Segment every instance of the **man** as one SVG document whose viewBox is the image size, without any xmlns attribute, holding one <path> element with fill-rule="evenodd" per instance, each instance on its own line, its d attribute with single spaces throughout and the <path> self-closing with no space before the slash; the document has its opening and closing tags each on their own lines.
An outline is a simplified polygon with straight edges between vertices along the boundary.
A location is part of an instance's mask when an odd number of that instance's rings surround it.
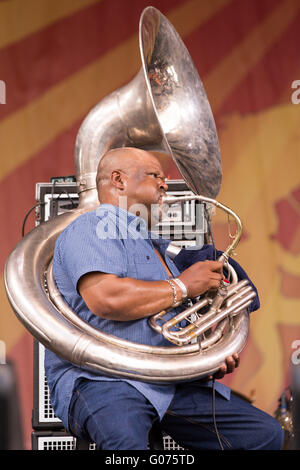
<svg viewBox="0 0 300 470">
<path fill-rule="evenodd" d="M 130 341 L 158 346 L 171 344 L 148 325 L 148 317 L 164 309 L 173 308 L 173 314 L 185 297 L 193 298 L 211 289 L 217 289 L 223 277 L 221 263 L 211 260 L 197 262 L 180 272 L 174 263 L 165 253 L 168 242 L 160 238 L 151 238 L 143 228 L 143 219 L 150 228 L 153 205 L 161 205 L 167 186 L 161 165 L 153 154 L 138 149 L 124 148 L 108 152 L 98 164 L 97 185 L 100 204 L 98 210 L 82 215 L 63 231 L 56 243 L 53 267 L 54 276 L 58 287 L 68 303 L 78 315 L 93 326 Z M 180 445 L 189 449 L 239 449 L 280 449 L 282 441 L 282 431 L 278 421 L 230 393 L 229 389 L 219 382 L 214 383 L 210 379 L 170 385 L 150 384 L 130 379 L 108 377 L 86 371 L 46 351 L 45 367 L 54 410 L 71 432 L 80 437 L 96 443 L 99 449 L 123 450 L 147 449 L 149 432 L 154 421 L 159 420 L 162 428 Z M 214 378 L 221 378 L 227 373 L 232 373 L 239 363 L 238 355 L 226 358 L 226 365 L 222 366 Z M 215 413 L 218 428 L 214 425 L 212 408 L 213 384 L 215 388 Z"/>
</svg>

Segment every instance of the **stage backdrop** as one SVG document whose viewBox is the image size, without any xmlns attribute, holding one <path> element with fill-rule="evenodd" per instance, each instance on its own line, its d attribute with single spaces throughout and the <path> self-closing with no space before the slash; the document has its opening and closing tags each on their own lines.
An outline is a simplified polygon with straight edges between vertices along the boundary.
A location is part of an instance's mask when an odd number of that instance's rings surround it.
<svg viewBox="0 0 300 470">
<path fill-rule="evenodd" d="M 282 390 L 288 385 L 292 352 L 295 360 L 299 360 L 296 340 L 300 340 L 300 133 L 300 60 L 300 4 L 299 0 L 106 0 L 1 0 L 0 5 L 0 210 L 1 230 L 0 337 L 8 358 L 14 361 L 17 370 L 26 446 L 30 447 L 32 396 L 32 339 L 15 317 L 8 303 L 3 283 L 3 268 L 8 255 L 20 239 L 23 220 L 26 213 L 35 203 L 35 183 L 49 181 L 49 177 L 74 174 L 73 155 L 75 138 L 81 122 L 90 109 L 107 94 L 129 81 L 141 67 L 138 46 L 138 23 L 141 12 L 146 6 L 154 5 L 170 19 L 187 45 L 207 91 L 218 129 L 224 174 L 222 186 L 218 199 L 235 210 L 244 222 L 244 235 L 237 251 L 237 259 L 245 268 L 259 289 L 262 308 L 251 316 L 251 337 L 242 355 L 240 368 L 226 380 L 233 388 L 256 400 L 254 404 L 273 414 Z M 215 228 L 218 245 L 223 248 L 228 242 L 227 225 L 224 220 L 217 219 Z M 173 165 L 168 168 L 168 177 L 179 177 Z M 34 215 L 26 223 L 26 232 L 34 228 Z"/>
</svg>

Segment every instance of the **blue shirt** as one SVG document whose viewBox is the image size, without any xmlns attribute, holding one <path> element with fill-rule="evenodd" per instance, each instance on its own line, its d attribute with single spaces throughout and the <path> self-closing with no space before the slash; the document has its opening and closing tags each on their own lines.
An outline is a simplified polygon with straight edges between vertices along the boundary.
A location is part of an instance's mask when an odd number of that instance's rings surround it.
<svg viewBox="0 0 300 470">
<path fill-rule="evenodd" d="M 77 290 L 78 281 L 85 274 L 95 271 L 113 274 L 119 276 L 151 281 L 168 279 L 168 274 L 153 249 L 158 248 L 174 278 L 180 274 L 175 264 L 165 253 L 169 241 L 149 233 L 143 220 L 118 207 L 107 204 L 102 204 L 94 211 L 81 215 L 66 228 L 59 236 L 55 246 L 53 262 L 53 274 L 58 288 L 67 303 L 82 319 L 96 328 L 124 339 L 135 342 L 155 346 L 172 346 L 165 338 L 150 327 L 147 318 L 131 321 L 116 321 L 106 320 L 93 314 L 88 308 Z M 86 378 L 99 381 L 118 381 L 123 380 L 131 384 L 147 398 L 155 408 L 160 418 L 164 415 L 175 393 L 176 384 L 152 384 L 125 378 L 113 378 L 88 371 L 59 357 L 51 351 L 45 350 L 45 370 L 50 392 L 51 402 L 56 415 L 62 420 L 64 425 L 68 430 L 68 410 L 76 380 L 80 378 Z M 231 389 L 220 383 L 216 383 L 216 388 L 224 397 L 229 398 Z M 176 312 L 175 310 L 168 313 L 171 318 Z"/>
</svg>

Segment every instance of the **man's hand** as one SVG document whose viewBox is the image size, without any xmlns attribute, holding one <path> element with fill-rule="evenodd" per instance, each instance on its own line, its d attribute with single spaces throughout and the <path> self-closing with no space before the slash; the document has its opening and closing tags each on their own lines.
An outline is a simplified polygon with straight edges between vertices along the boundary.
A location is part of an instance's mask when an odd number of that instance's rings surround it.
<svg viewBox="0 0 300 470">
<path fill-rule="evenodd" d="M 187 288 L 189 298 L 193 298 L 209 290 L 214 289 L 218 289 L 222 280 L 224 277 L 222 270 L 223 266 L 223 263 L 216 261 L 205 260 L 207 261 L 201 261 L 194 264 L 181 273 L 178 277 L 185 284 Z"/>
<path fill-rule="evenodd" d="M 211 375 L 207 378 L 208 380 L 217 379 L 221 379 L 227 374 L 234 372 L 234 371 L 239 365 L 240 359 L 238 354 L 233 354 L 232 356 L 228 356 L 225 360 L 225 364 L 220 367 L 220 368 L 215 374 Z"/>
</svg>

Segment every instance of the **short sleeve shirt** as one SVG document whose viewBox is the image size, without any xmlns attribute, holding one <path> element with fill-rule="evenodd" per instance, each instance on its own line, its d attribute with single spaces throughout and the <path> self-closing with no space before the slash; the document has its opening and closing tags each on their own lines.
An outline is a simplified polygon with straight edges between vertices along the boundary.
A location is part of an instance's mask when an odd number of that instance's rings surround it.
<svg viewBox="0 0 300 470">
<path fill-rule="evenodd" d="M 102 331 L 133 342 L 155 346 L 172 346 L 164 337 L 150 327 L 147 318 L 125 322 L 107 320 L 93 314 L 88 308 L 78 291 L 78 281 L 84 275 L 91 272 L 100 272 L 113 274 L 119 277 L 127 277 L 151 281 L 168 279 L 168 274 L 154 251 L 155 247 L 160 252 L 173 276 L 177 277 L 180 273 L 174 263 L 165 253 L 169 241 L 149 233 L 143 220 L 118 207 L 107 204 L 102 204 L 94 211 L 81 215 L 66 228 L 59 236 L 55 246 L 53 262 L 53 274 L 58 288 L 67 303 L 80 318 Z M 68 430 L 68 410 L 74 387 L 77 379 L 84 378 L 100 381 L 116 381 L 123 380 L 131 384 L 150 401 L 161 419 L 167 410 L 175 392 L 176 384 L 152 384 L 125 378 L 115 378 L 91 372 L 69 362 L 46 349 L 45 354 L 45 370 L 51 398 L 52 405 L 56 415 L 62 420 L 64 425 Z M 218 383 L 219 391 L 227 397 L 230 389 Z M 172 317 L 177 311 L 172 311 L 167 314 Z"/>
</svg>

